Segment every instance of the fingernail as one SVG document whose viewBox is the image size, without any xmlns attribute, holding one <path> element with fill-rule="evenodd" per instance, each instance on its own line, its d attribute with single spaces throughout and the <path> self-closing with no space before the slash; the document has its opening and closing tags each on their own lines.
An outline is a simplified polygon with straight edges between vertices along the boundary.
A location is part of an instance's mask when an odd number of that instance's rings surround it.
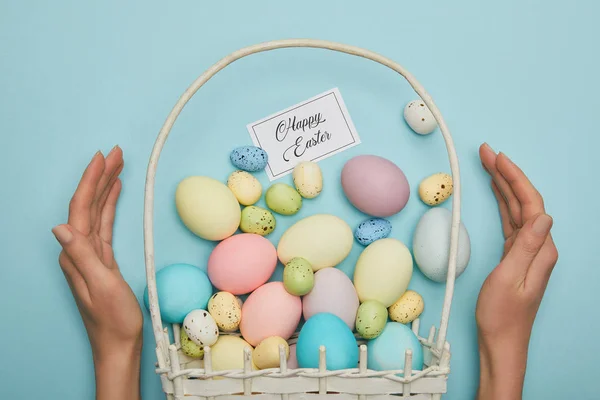
<svg viewBox="0 0 600 400">
<path fill-rule="evenodd" d="M 543 236 L 548 235 L 553 224 L 553 219 L 549 215 L 543 214 L 538 216 L 534 222 L 532 228 L 533 232 L 538 235 Z"/>
<path fill-rule="evenodd" d="M 501 155 L 507 159 L 508 162 L 509 160 L 509 163 L 514 165 L 514 163 L 505 153 L 501 152 L 500 151 L 499 156 Z"/>
<path fill-rule="evenodd" d="M 73 235 L 69 228 L 67 226 L 63 225 L 59 225 L 52 229 L 52 231 L 59 243 L 63 244 L 67 244 L 73 239 Z"/>
<path fill-rule="evenodd" d="M 119 148 L 119 145 L 115 145 L 111 150 L 109 154 L 112 153 Z"/>
<path fill-rule="evenodd" d="M 495 153 L 495 152 L 491 146 L 486 142 L 484 142 L 483 146 L 487 149 Z"/>
</svg>

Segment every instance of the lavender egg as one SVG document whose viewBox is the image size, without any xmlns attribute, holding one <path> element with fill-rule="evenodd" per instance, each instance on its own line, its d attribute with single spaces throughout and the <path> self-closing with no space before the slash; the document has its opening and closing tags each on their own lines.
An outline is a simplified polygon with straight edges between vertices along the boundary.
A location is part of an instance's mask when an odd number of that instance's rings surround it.
<svg viewBox="0 0 600 400">
<path fill-rule="evenodd" d="M 268 162 L 268 155 L 263 149 L 255 146 L 243 146 L 235 149 L 231 152 L 230 157 L 232 164 L 237 168 L 245 171 L 252 172 L 263 170 L 266 166 Z"/>
<path fill-rule="evenodd" d="M 354 233 L 356 240 L 362 245 L 366 246 L 380 239 L 386 238 L 390 235 L 392 227 L 391 222 L 385 219 L 379 218 L 370 218 L 360 223 Z"/>
</svg>

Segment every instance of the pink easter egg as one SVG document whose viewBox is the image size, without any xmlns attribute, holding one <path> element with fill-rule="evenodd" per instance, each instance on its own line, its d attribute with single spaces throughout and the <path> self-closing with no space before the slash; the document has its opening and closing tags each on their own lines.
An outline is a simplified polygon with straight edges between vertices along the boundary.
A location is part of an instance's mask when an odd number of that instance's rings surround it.
<svg viewBox="0 0 600 400">
<path fill-rule="evenodd" d="M 294 344 L 289 346 L 289 356 L 287 362 L 287 368 L 290 369 L 297 369 L 299 368 L 296 354 L 296 345 Z"/>
<path fill-rule="evenodd" d="M 314 285 L 312 290 L 302 298 L 304 319 L 307 320 L 313 315 L 324 312 L 333 314 L 337 316 L 345 322 L 351 330 L 354 330 L 356 316 L 359 306 L 359 299 L 353 283 L 344 272 L 336 268 L 325 268 L 316 272 L 314 276 Z"/>
<path fill-rule="evenodd" d="M 209 257 L 207 270 L 209 279 L 217 289 L 237 295 L 249 293 L 265 283 L 274 272 L 277 262 L 277 253 L 275 247 L 268 239 L 256 234 L 245 233 L 232 236 L 219 243 L 214 249 Z"/>
<path fill-rule="evenodd" d="M 409 198 L 410 188 L 406 177 L 400 168 L 390 161 L 382 157 L 371 155 L 360 155 L 349 160 L 342 169 L 341 181 L 344 192 L 349 201 L 358 209 L 366 214 L 377 217 L 388 217 L 401 211 L 405 206 Z"/>
<path fill-rule="evenodd" d="M 270 282 L 261 286 L 249 295 L 242 308 L 242 319 L 239 327 L 241 333 L 245 340 L 253 346 L 257 345 L 264 339 L 271 336 L 279 336 L 286 340 L 290 338 L 295 331 L 301 318 L 302 310 L 302 303 L 300 297 L 294 296 L 287 292 L 282 282 Z"/>
</svg>

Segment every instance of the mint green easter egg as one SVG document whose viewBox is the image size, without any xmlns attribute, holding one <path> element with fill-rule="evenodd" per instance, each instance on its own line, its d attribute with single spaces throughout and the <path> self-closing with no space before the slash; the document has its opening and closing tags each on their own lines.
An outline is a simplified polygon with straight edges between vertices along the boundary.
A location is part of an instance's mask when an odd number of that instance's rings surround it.
<svg viewBox="0 0 600 400">
<path fill-rule="evenodd" d="M 302 296 L 310 292 L 314 285 L 314 273 L 311 264 L 303 258 L 297 257 L 290 260 L 285 266 L 283 276 L 283 281 L 285 289 L 291 294 L 297 296 Z"/>
</svg>

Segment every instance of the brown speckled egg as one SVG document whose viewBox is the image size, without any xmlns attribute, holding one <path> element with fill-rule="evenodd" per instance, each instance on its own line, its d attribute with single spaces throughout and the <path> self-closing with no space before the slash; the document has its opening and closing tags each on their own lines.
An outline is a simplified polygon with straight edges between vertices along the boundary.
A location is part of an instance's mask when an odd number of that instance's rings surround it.
<svg viewBox="0 0 600 400">
<path fill-rule="evenodd" d="M 237 330 L 241 320 L 241 305 L 236 296 L 228 292 L 220 291 L 222 292 L 215 293 L 210 299 L 208 303 L 208 310 L 215 321 L 219 329 L 225 332 L 231 332 Z"/>
<path fill-rule="evenodd" d="M 451 175 L 444 173 L 436 173 L 424 179 L 419 186 L 419 196 L 424 203 L 431 206 L 439 205 L 448 199 L 453 194 L 453 181 Z"/>
<path fill-rule="evenodd" d="M 424 302 L 422 296 L 416 292 L 408 289 L 397 301 L 388 308 L 389 315 L 391 320 L 405 324 L 413 321 L 420 316 L 424 309 Z"/>
</svg>

